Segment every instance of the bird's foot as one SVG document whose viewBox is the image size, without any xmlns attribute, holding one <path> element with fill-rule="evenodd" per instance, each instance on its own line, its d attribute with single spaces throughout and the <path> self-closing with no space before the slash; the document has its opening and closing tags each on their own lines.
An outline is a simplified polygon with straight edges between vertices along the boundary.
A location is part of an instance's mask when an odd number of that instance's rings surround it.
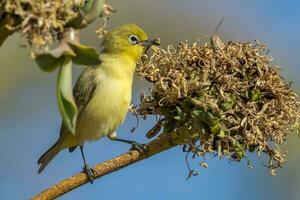
<svg viewBox="0 0 300 200">
<path fill-rule="evenodd" d="M 141 153 L 147 154 L 147 152 L 148 146 L 145 144 L 141 144 L 136 142 L 132 142 L 132 144 L 130 145 L 132 145 L 130 150 L 136 150 L 140 152 Z"/>
<path fill-rule="evenodd" d="M 93 184 L 95 178 L 95 174 L 98 172 L 92 168 L 89 168 L 88 164 L 87 166 L 86 164 L 83 168 L 83 173 L 84 171 L 87 175 L 91 184 Z"/>
</svg>

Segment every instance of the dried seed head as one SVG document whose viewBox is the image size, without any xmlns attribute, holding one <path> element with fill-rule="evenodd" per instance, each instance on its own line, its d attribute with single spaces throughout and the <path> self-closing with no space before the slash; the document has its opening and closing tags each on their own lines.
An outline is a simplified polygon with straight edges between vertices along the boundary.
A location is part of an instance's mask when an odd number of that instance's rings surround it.
<svg viewBox="0 0 300 200">
<path fill-rule="evenodd" d="M 287 134 L 299 126 L 299 108 L 300 104 L 296 93 L 292 91 L 289 85 L 281 76 L 277 67 L 271 64 L 271 57 L 265 53 L 266 46 L 260 43 L 231 42 L 225 43 L 217 36 L 212 38 L 211 42 L 202 46 L 197 43 L 180 42 L 178 46 L 169 45 L 167 50 L 157 47 L 153 48 L 153 55 L 144 57 L 137 70 L 138 74 L 153 84 L 149 95 L 141 94 L 141 102 L 136 111 L 138 115 L 145 117 L 149 115 L 158 115 L 165 122 L 158 125 L 164 130 L 159 133 L 175 131 L 187 138 L 186 149 L 198 156 L 204 157 L 208 154 L 214 154 L 222 158 L 226 155 L 230 160 L 237 161 L 244 159 L 247 153 L 257 152 L 259 156 L 262 152 L 268 155 L 270 159 L 268 166 L 272 169 L 282 167 L 286 160 L 286 153 L 280 149 L 280 145 L 286 141 Z"/>
<path fill-rule="evenodd" d="M 51 44 L 62 34 L 65 26 L 70 20 L 77 16 L 76 7 L 83 5 L 83 0 L 75 0 L 77 1 L 69 0 L 63 0 L 49 1 L 43 0 L 39 1 L 17 0 L 19 1 L 11 0 L 5 0 L 1 2 L 1 11 L 0 16 L 5 16 L 8 20 L 8 24 L 5 26 L 11 30 L 19 31 L 23 37 L 27 39 L 29 44 L 33 46 L 38 50 L 47 48 Z"/>
</svg>

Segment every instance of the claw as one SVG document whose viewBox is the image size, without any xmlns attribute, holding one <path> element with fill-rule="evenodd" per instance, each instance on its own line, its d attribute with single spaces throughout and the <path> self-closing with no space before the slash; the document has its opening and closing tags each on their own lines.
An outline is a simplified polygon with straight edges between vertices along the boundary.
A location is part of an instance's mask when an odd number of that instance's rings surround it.
<svg viewBox="0 0 300 200">
<path fill-rule="evenodd" d="M 91 184 L 93 184 L 95 178 L 95 174 L 98 172 L 92 168 L 89 168 L 88 165 L 85 165 L 83 168 L 83 170 L 87 175 L 89 179 Z"/>
<path fill-rule="evenodd" d="M 140 152 L 141 153 L 145 153 L 146 155 L 147 151 L 147 145 L 143 144 L 140 144 L 136 142 L 134 142 L 134 144 L 133 142 L 130 150 L 136 150 Z"/>
</svg>

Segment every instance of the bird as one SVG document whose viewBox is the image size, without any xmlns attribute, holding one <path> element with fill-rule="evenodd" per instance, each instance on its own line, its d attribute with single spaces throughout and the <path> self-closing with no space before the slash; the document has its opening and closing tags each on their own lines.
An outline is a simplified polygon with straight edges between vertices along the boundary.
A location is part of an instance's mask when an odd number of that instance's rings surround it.
<svg viewBox="0 0 300 200">
<path fill-rule="evenodd" d="M 136 147 L 141 147 L 138 143 L 134 141 L 117 138 L 116 130 L 124 121 L 130 105 L 132 93 L 133 78 L 137 62 L 140 60 L 146 49 L 153 45 L 160 45 L 156 40 L 150 40 L 142 28 L 134 24 L 125 24 L 112 30 L 104 35 L 102 43 L 102 50 L 99 55 L 100 64 L 85 67 L 79 76 L 73 89 L 73 93 L 78 110 L 78 115 L 76 123 L 75 134 L 72 134 L 62 123 L 59 138 L 38 160 L 39 169 L 37 173 L 41 173 L 52 159 L 62 150 L 68 148 L 71 153 L 79 146 L 83 160 L 84 165 L 83 169 L 87 174 L 91 183 L 93 183 L 94 173 L 92 169 L 88 167 L 84 154 L 83 147 L 86 142 L 98 140 L 105 136 L 112 140 L 122 142 L 128 143 Z"/>
</svg>

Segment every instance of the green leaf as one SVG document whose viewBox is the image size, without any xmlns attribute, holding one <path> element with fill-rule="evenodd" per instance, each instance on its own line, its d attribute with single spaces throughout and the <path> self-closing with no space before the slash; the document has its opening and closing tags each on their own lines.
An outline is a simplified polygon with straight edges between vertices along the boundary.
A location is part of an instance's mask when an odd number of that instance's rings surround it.
<svg viewBox="0 0 300 200">
<path fill-rule="evenodd" d="M 249 98 L 251 102 L 256 102 L 260 100 L 261 94 L 259 90 L 251 90 L 249 91 L 248 92 L 248 98 Z"/>
<path fill-rule="evenodd" d="M 219 132 L 219 134 L 217 136 L 220 138 L 224 138 L 226 136 L 226 132 L 225 131 L 221 129 Z"/>
<path fill-rule="evenodd" d="M 197 118 L 193 118 L 193 125 L 195 129 L 199 130 L 201 134 L 205 134 L 206 132 L 206 127 L 204 123 L 205 122 L 203 122 Z"/>
<path fill-rule="evenodd" d="M 62 61 L 62 57 L 65 55 L 68 55 L 75 56 L 71 49 L 61 48 L 59 47 L 46 53 L 42 53 L 37 55 L 35 59 L 36 62 L 40 68 L 44 71 L 49 72 L 53 71 L 60 65 Z"/>
<path fill-rule="evenodd" d="M 97 18 L 100 17 L 101 14 L 103 10 L 103 5 L 105 2 L 105 0 L 86 0 L 83 5 L 80 9 L 78 13 L 79 13 L 77 17 L 70 22 L 69 25 L 70 26 L 77 29 L 86 27 L 86 26 L 92 22 Z"/>
<path fill-rule="evenodd" d="M 231 95 L 229 99 L 221 104 L 220 107 L 223 111 L 227 111 L 232 109 L 236 103 L 236 96 L 232 95 Z"/>
<path fill-rule="evenodd" d="M 54 57 L 51 53 L 46 53 L 44 54 L 39 54 L 35 59 L 35 60 L 40 68 L 44 71 L 49 72 L 54 71 L 60 64 L 62 59 Z"/>
<path fill-rule="evenodd" d="M 243 157 L 247 156 L 246 155 L 245 151 L 240 143 L 236 140 L 234 140 L 233 142 L 232 140 L 232 145 L 234 148 L 235 155 L 240 161 Z"/>
<path fill-rule="evenodd" d="M 178 121 L 181 121 L 182 120 L 180 116 L 174 116 L 174 119 Z"/>
<path fill-rule="evenodd" d="M 59 109 L 62 116 L 64 126 L 72 133 L 75 134 L 77 116 L 78 112 L 76 104 L 74 98 L 72 90 L 72 62 L 70 56 L 64 56 L 61 60 L 58 77 L 57 88 L 57 97 Z"/>
<path fill-rule="evenodd" d="M 76 55 L 73 57 L 72 58 L 73 62 L 79 65 L 96 65 L 101 63 L 100 58 L 99 60 L 99 55 L 94 48 L 80 44 L 70 43 L 68 43 L 71 48 Z"/>
<path fill-rule="evenodd" d="M 259 145 L 249 145 L 249 150 L 248 148 L 249 152 L 253 153 L 256 149 L 258 146 Z"/>
<path fill-rule="evenodd" d="M 236 148 L 235 150 L 235 154 L 238 159 L 240 160 L 244 157 L 246 156 L 245 153 L 246 152 L 242 149 Z"/>
<path fill-rule="evenodd" d="M 84 17 L 85 23 L 89 23 L 88 24 L 95 20 L 98 17 L 100 17 L 100 15 L 103 9 L 103 5 L 105 2 L 105 0 L 87 0 L 87 2 L 82 9 L 85 15 Z"/>
<path fill-rule="evenodd" d="M 217 123 L 211 126 L 210 127 L 210 132 L 214 134 L 219 134 L 220 132 L 220 125 L 221 124 Z"/>
<path fill-rule="evenodd" d="M 173 118 L 178 121 L 180 121 L 184 120 L 184 114 L 181 109 L 180 107 L 176 106 L 176 112 L 175 110 L 176 114 Z"/>
<path fill-rule="evenodd" d="M 182 103 L 182 108 L 189 110 L 190 109 L 194 108 L 194 104 L 192 103 L 190 99 L 184 99 Z"/>
<path fill-rule="evenodd" d="M 211 112 L 200 110 L 195 110 L 191 113 L 193 113 L 193 115 L 200 119 L 200 120 L 209 126 L 213 126 L 219 124 L 219 122 L 218 118 L 214 116 Z"/>
</svg>

